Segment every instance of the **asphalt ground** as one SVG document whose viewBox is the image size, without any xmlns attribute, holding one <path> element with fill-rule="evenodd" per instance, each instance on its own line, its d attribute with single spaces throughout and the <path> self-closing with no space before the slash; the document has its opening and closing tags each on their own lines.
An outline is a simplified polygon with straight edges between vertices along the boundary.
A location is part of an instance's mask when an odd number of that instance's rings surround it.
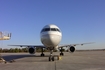
<svg viewBox="0 0 105 70">
<path fill-rule="evenodd" d="M 60 60 L 57 60 L 57 58 L 55 58 L 55 61 L 51 61 L 49 62 L 48 60 L 49 52 L 45 52 L 45 57 L 41 57 L 40 54 L 41 53 L 37 53 L 33 55 L 31 55 L 27 53 L 1 53 L 2 57 L 8 62 L 6 64 L 2 62 L 1 64 L 0 62 L 0 70 L 105 70 L 105 51 L 77 51 L 73 53 L 65 52 L 64 51 L 64 56 L 61 56 Z M 54 52 L 54 55 L 59 55 L 59 52 Z M 10 61 L 13 60 L 15 61 L 11 63 Z"/>
</svg>

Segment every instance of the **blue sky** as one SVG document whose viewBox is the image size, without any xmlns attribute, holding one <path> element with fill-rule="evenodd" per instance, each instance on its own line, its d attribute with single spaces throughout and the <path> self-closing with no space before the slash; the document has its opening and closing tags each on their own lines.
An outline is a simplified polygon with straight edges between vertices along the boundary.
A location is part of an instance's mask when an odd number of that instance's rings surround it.
<svg viewBox="0 0 105 70">
<path fill-rule="evenodd" d="M 9 44 L 33 44 L 37 45 L 41 44 L 40 39 L 40 32 L 43 27 L 48 24 L 54 24 L 58 26 L 61 30 L 63 34 L 63 36 L 62 40 L 60 44 L 70 44 L 79 43 L 90 42 L 94 42 L 96 43 L 82 46 L 77 46 L 76 49 L 90 49 L 105 48 L 105 0 L 0 0 L 0 31 L 7 31 L 12 33 L 12 35 L 11 40 L 5 41 L 0 41 L 0 47 L 5 48 L 11 48 L 14 46 L 6 46 Z"/>
</svg>

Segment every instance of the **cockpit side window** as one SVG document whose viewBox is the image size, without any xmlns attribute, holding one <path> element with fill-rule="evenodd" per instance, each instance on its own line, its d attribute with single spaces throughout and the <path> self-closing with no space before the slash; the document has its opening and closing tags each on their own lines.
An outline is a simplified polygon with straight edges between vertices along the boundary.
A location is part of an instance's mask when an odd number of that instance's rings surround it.
<svg viewBox="0 0 105 70">
<path fill-rule="evenodd" d="M 57 28 L 56 30 L 60 32 L 59 28 L 58 30 Z"/>
<path fill-rule="evenodd" d="M 42 31 L 40 32 L 50 31 L 50 28 L 46 28 L 42 29 Z"/>
<path fill-rule="evenodd" d="M 44 32 L 45 31 L 50 31 L 50 28 L 45 28 Z"/>
</svg>

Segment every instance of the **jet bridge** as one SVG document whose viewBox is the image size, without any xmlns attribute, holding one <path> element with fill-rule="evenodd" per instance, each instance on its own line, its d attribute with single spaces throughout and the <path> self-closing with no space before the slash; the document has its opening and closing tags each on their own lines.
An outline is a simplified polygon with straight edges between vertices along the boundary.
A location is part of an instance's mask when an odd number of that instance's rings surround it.
<svg viewBox="0 0 105 70">
<path fill-rule="evenodd" d="M 7 32 L 1 32 L 0 30 L 0 40 L 10 40 L 11 36 L 11 33 Z M 3 62 L 5 62 L 6 64 L 6 62 L 2 57 L 0 53 L 0 63 Z"/>
<path fill-rule="evenodd" d="M 11 37 L 11 33 L 7 32 L 0 32 L 0 40 L 10 40 Z"/>
</svg>

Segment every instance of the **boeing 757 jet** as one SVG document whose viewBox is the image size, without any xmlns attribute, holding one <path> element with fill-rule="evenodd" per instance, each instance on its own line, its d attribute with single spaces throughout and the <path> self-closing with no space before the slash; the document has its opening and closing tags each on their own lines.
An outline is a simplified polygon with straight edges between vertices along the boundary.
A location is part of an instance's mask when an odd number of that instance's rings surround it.
<svg viewBox="0 0 105 70">
<path fill-rule="evenodd" d="M 89 43 L 75 44 L 74 44 L 60 45 L 59 47 L 59 44 L 62 38 L 62 33 L 59 27 L 53 24 L 49 24 L 49 25 L 44 26 L 40 33 L 40 39 L 43 45 L 9 45 L 12 46 L 17 46 L 24 47 L 22 46 L 27 47 L 28 47 L 28 50 L 30 54 L 34 54 L 35 52 L 35 48 L 38 47 L 42 48 L 42 51 L 41 56 L 45 56 L 43 52 L 43 48 L 48 49 L 46 50 L 50 50 L 49 62 L 50 61 L 54 61 L 54 59 L 53 50 L 56 49 L 61 48 L 60 55 L 62 56 L 65 54 L 62 52 L 62 48 L 64 47 L 68 47 L 71 52 L 74 52 L 75 50 L 75 46 L 78 45 L 91 44 Z"/>
</svg>

